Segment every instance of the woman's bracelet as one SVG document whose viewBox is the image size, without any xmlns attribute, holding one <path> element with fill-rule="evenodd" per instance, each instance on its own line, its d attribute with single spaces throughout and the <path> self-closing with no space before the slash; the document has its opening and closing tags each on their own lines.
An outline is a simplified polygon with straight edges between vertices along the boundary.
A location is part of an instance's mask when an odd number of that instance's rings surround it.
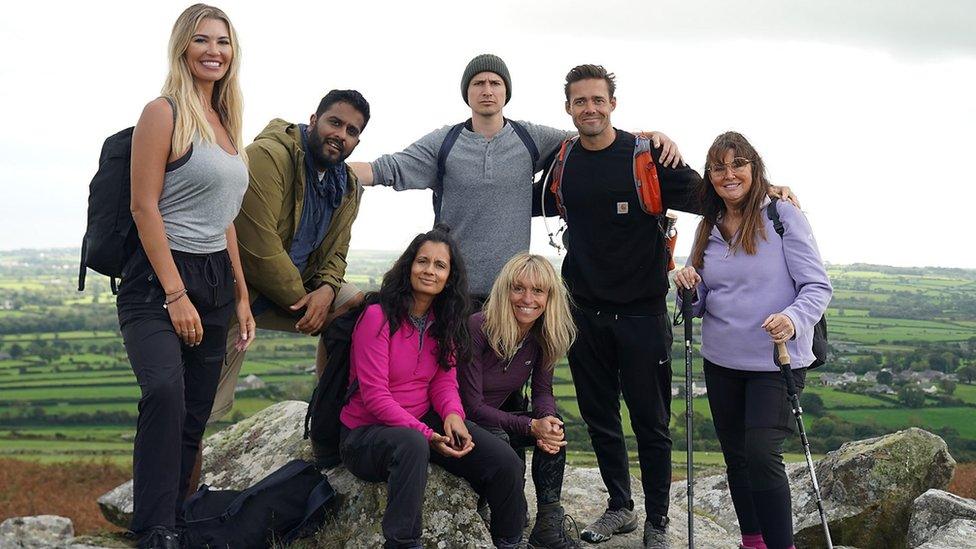
<svg viewBox="0 0 976 549">
<path fill-rule="evenodd" d="M 187 291 L 185 288 L 177 292 L 173 292 L 180 294 L 175 297 L 167 300 L 162 304 L 164 309 L 168 308 L 169 305 L 174 303 L 182 298 L 187 295 Z M 167 296 L 169 295 L 171 294 L 167 294 Z"/>
<path fill-rule="evenodd" d="M 186 291 L 185 286 L 184 288 L 177 290 L 173 292 L 169 292 L 165 293 L 166 297 L 178 294 L 182 292 L 185 293 Z"/>
</svg>

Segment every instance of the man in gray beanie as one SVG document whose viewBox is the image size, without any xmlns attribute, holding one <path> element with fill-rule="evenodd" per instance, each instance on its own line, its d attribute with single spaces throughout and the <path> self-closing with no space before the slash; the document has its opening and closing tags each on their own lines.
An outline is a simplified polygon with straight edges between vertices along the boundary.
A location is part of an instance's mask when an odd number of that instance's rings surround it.
<svg viewBox="0 0 976 549">
<path fill-rule="evenodd" d="M 532 206 L 531 185 L 535 174 L 543 169 L 547 157 L 557 150 L 562 141 L 576 133 L 526 122 L 505 119 L 502 112 L 512 95 L 512 83 L 508 68 L 501 58 L 492 54 L 482 54 L 473 58 L 464 69 L 460 84 L 462 97 L 471 109 L 471 118 L 463 123 L 434 130 L 400 152 L 381 156 L 370 163 L 354 162 L 348 163 L 364 186 L 375 185 L 392 186 L 395 190 L 430 189 L 434 192 L 435 219 L 449 225 L 468 269 L 469 287 L 473 298 L 480 303 L 486 298 L 494 280 L 506 261 L 515 254 L 529 249 Z M 666 136 L 655 133 L 650 136 L 656 144 L 664 143 L 663 159 L 680 162 L 677 150 Z"/>
</svg>

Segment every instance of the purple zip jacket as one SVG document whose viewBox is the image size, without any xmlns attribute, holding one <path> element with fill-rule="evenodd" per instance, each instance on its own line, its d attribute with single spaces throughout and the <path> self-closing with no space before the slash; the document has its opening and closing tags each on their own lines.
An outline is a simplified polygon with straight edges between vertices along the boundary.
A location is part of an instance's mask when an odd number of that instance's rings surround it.
<svg viewBox="0 0 976 549">
<path fill-rule="evenodd" d="M 541 347 L 533 335 L 529 335 L 511 361 L 499 358 L 489 344 L 482 329 L 484 315 L 480 312 L 469 317 L 469 330 L 472 340 L 472 363 L 458 367 L 458 384 L 467 418 L 484 427 L 498 427 L 509 433 L 530 436 L 531 420 L 555 414 L 555 403 L 552 390 L 553 369 L 544 367 Z M 532 381 L 531 397 L 532 403 L 532 415 L 516 415 L 498 409 L 513 392 L 520 391 L 531 375 Z"/>
<path fill-rule="evenodd" d="M 768 197 L 761 213 L 767 238 L 757 243 L 757 253 L 751 256 L 740 250 L 733 254 L 717 227 L 713 228 L 705 249 L 704 268 L 698 271 L 702 279 L 697 288 L 697 295 L 692 307 L 694 316 L 702 318 L 701 356 L 716 364 L 728 368 L 751 371 L 775 371 L 772 340 L 761 325 L 770 314 L 781 313 L 789 317 L 795 326 L 796 335 L 787 345 L 793 369 L 808 367 L 814 360 L 812 349 L 813 328 L 826 310 L 832 295 L 832 288 L 807 219 L 797 208 L 787 201 L 778 201 L 777 209 L 784 227 L 784 236 L 780 238 L 765 213 L 770 201 Z"/>
</svg>

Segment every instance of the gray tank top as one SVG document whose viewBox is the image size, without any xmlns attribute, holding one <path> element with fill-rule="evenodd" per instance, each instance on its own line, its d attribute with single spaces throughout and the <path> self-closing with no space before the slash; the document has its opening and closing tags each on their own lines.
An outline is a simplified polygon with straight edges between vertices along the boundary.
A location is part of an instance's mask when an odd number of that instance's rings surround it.
<svg viewBox="0 0 976 549">
<path fill-rule="evenodd" d="M 158 206 L 164 223 L 166 233 L 171 249 L 190 253 L 205 254 L 224 250 L 227 246 L 225 232 L 239 212 L 248 183 L 247 169 L 239 154 L 232 156 L 215 143 L 210 143 L 196 138 L 187 154 L 167 166 Z"/>
</svg>

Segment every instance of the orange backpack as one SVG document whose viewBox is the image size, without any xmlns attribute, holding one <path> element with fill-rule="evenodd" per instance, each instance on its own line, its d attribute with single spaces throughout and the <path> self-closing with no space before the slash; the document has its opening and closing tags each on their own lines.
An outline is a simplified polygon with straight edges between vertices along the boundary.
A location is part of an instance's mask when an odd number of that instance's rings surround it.
<svg viewBox="0 0 976 549">
<path fill-rule="evenodd" d="M 640 206 L 645 213 L 655 217 L 662 235 L 664 235 L 669 257 L 668 266 L 669 271 L 675 268 L 673 257 L 677 234 L 675 227 L 676 217 L 664 208 L 656 165 L 652 157 L 650 140 L 646 137 L 637 134 L 635 141 L 633 161 L 634 184 Z M 559 214 L 564 221 L 568 218 L 561 192 L 561 183 L 566 160 L 578 140 L 578 135 L 563 141 L 549 171 L 549 191 L 553 193 Z M 554 242 L 553 235 L 549 238 Z"/>
</svg>

